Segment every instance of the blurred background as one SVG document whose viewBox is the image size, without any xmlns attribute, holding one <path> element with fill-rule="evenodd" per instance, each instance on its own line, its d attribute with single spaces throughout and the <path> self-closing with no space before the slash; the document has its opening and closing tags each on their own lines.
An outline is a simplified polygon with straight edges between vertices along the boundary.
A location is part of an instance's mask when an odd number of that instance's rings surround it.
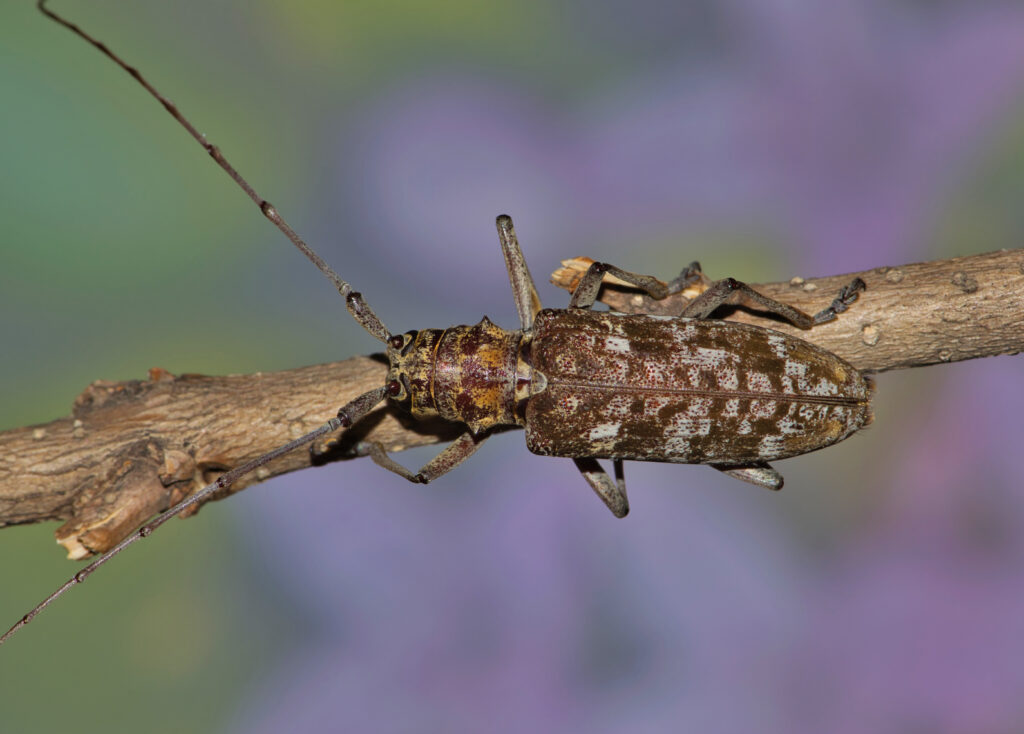
<svg viewBox="0 0 1024 734">
<path fill-rule="evenodd" d="M 1024 440 L 1024 361 L 1007 357 L 879 376 L 875 426 L 831 450 L 779 463 L 788 485 L 776 496 L 701 467 L 629 464 L 631 517 L 615 522 L 568 462 L 530 457 L 519 433 L 498 437 L 436 486 L 417 487 L 361 461 L 281 477 L 166 527 L 51 608 L 0 653 L 0 704 L 4 731 L 146 731 L 613 732 L 1016 732 L 1024 729 L 1024 506 L 1019 459 Z M 742 0 L 333 2 L 60 0 L 53 5 L 142 68 L 396 331 L 491 319 L 513 328 L 517 319 L 492 221 L 508 211 L 538 282 L 564 258 L 581 254 L 666 277 L 697 257 L 711 276 L 760 281 L 836 273 L 1024 245 L 1024 9 L 1017 2 Z M 131 78 L 24 2 L 5 2 L 0 21 L 0 380 L 0 429 L 63 416 L 90 380 L 144 378 L 149 367 L 214 374 L 283 369 L 373 352 L 379 346 L 352 322 L 334 291 Z M 6 627 L 77 569 L 53 542 L 53 524 L 0 531 L 0 621 Z M 565 305 L 568 295 L 539 282 L 546 305 Z M 398 456 L 418 467 L 436 448 Z"/>
</svg>

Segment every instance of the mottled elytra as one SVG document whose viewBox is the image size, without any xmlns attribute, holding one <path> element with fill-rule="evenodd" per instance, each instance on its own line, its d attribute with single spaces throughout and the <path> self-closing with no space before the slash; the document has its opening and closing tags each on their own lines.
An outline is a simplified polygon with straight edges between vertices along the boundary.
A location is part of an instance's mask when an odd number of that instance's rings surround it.
<svg viewBox="0 0 1024 734">
<path fill-rule="evenodd" d="M 415 474 L 389 457 L 381 445 L 366 441 L 355 444 L 354 452 L 411 481 L 425 484 L 447 473 L 471 456 L 497 426 L 523 426 L 529 450 L 537 454 L 573 458 L 583 477 L 618 518 L 629 512 L 622 462 L 628 460 L 707 464 L 736 478 L 774 489 L 782 487 L 782 478 L 767 462 L 812 451 L 836 443 L 870 422 L 871 383 L 843 359 L 812 344 L 772 330 L 707 318 L 734 294 L 804 329 L 835 318 L 857 299 L 865 284 L 858 278 L 842 289 L 829 307 L 813 316 L 767 297 L 732 279 L 718 280 L 674 318 L 591 311 L 606 274 L 617 277 L 659 300 L 702 277 L 696 262 L 669 284 L 603 263 L 593 263 L 574 289 L 568 309 L 543 309 L 508 215 L 498 216 L 497 227 L 521 328 L 508 332 L 484 318 L 477 324 L 394 333 L 386 328 L 363 299 L 320 258 L 190 122 L 134 68 L 86 32 L 46 8 L 46 0 L 38 0 L 40 11 L 98 48 L 142 84 L 232 178 L 267 217 L 337 287 L 354 319 L 385 346 L 390 367 L 384 384 L 352 400 L 316 430 L 236 468 L 158 516 L 77 573 L 0 637 L 2 643 L 54 600 L 127 547 L 173 517 L 277 457 L 360 420 L 381 402 L 389 399 L 418 418 L 438 417 L 463 424 L 466 430 Z M 613 460 L 614 480 L 596 461 L 602 458 Z"/>
</svg>

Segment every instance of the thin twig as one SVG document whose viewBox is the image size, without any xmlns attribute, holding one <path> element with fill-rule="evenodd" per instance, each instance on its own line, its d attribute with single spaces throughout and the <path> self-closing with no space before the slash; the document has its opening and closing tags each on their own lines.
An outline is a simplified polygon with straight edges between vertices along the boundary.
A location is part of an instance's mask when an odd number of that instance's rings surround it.
<svg viewBox="0 0 1024 734">
<path fill-rule="evenodd" d="M 152 516 L 228 470 L 318 427 L 353 397 L 383 384 L 386 366 L 380 358 L 358 357 L 341 362 L 270 373 L 225 377 L 175 376 L 156 368 L 145 381 L 94 382 L 76 399 L 72 415 L 46 424 L 0 432 L 0 526 L 63 519 L 56 536 L 74 559 L 109 549 Z M 830 349 L 863 370 L 875 372 L 1024 351 L 1024 249 L 998 252 L 821 278 L 754 285 L 761 292 L 812 313 L 827 305 L 841 286 L 859 274 L 867 283 L 867 292 L 838 320 L 804 331 L 740 308 L 722 316 L 786 331 Z M 393 451 L 455 438 L 461 427 L 437 422 L 420 425 L 392 408 L 380 408 L 350 430 L 330 457 L 343 458 L 350 443 L 368 437 Z M 601 299 L 619 310 L 677 314 L 681 310 L 683 295 L 656 302 L 617 286 L 605 286 Z M 231 489 L 312 465 L 310 453 L 297 450 L 266 465 Z M 587 263 L 579 258 L 553 276 L 554 283 L 569 288 Z"/>
</svg>

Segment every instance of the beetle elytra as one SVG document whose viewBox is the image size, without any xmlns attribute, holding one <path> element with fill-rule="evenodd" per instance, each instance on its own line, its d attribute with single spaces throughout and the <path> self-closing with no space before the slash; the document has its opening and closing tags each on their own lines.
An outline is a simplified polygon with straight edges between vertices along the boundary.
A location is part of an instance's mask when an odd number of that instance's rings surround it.
<svg viewBox="0 0 1024 734">
<path fill-rule="evenodd" d="M 316 430 L 232 470 L 146 524 L 77 573 L 0 638 L 2 643 L 66 590 L 80 582 L 122 550 L 178 514 L 277 457 L 360 420 L 382 401 L 391 400 L 420 418 L 438 416 L 467 426 L 459 437 L 414 474 L 390 458 L 378 443 L 357 443 L 355 451 L 411 481 L 424 484 L 443 475 L 471 456 L 497 426 L 523 426 L 531 452 L 574 459 L 583 477 L 615 515 L 622 518 L 629 510 L 622 462 L 630 460 L 707 464 L 736 478 L 777 490 L 783 479 L 767 462 L 812 451 L 840 441 L 870 422 L 871 382 L 841 358 L 809 343 L 775 331 L 707 318 L 735 293 L 804 329 L 834 318 L 856 300 L 865 285 L 858 278 L 841 290 L 830 306 L 814 316 L 764 296 L 732 279 L 719 280 L 687 306 L 677 319 L 591 311 L 606 273 L 613 275 L 660 299 L 699 276 L 699 266 L 690 266 L 668 287 L 651 277 L 634 274 L 604 263 L 593 263 L 574 290 L 568 309 L 543 309 L 509 217 L 498 216 L 497 225 L 521 328 L 507 332 L 485 318 L 476 324 L 393 334 L 383 325 L 363 298 L 322 261 L 267 201 L 257 194 L 210 142 L 134 69 L 94 38 L 38 3 L 40 10 L 102 51 L 139 81 L 174 116 L 273 222 L 335 285 L 355 320 L 385 345 L 390 367 L 385 384 L 352 400 Z M 614 480 L 596 461 L 602 458 L 613 460 Z"/>
</svg>

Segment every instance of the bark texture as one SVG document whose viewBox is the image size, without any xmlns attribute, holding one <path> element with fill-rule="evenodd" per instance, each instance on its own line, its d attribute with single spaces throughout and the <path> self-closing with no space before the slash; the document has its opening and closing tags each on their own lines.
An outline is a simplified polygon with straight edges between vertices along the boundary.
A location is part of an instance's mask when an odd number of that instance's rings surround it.
<svg viewBox="0 0 1024 734">
<path fill-rule="evenodd" d="M 153 368 L 147 380 L 93 383 L 75 400 L 71 416 L 45 424 L 0 432 L 0 526 L 52 520 L 65 521 L 55 533 L 73 559 L 108 549 L 147 519 L 216 478 L 218 474 L 318 427 L 348 400 L 382 384 L 387 367 L 381 357 L 357 357 L 345 361 L 278 372 L 220 377 L 172 374 Z M 715 315 L 781 330 L 825 347 L 864 371 L 875 372 L 1024 351 L 1024 250 L 1006 250 L 987 254 L 870 270 L 866 272 L 752 285 L 763 293 L 813 314 L 828 306 L 841 287 L 859 275 L 868 286 L 858 301 L 835 321 L 804 331 L 744 307 L 724 308 Z M 370 437 L 391 451 L 453 439 L 462 427 L 439 422 L 417 423 L 391 408 L 379 408 L 347 432 L 325 458 L 312 461 L 308 451 L 299 450 L 270 463 L 232 486 L 231 493 L 257 481 L 335 458 L 345 458 L 352 443 Z M 708 284 L 706 279 L 681 293 L 658 302 L 607 280 L 600 299 L 616 310 L 675 315 Z M 551 277 L 555 284 L 570 291 L 591 261 L 577 257 Z"/>
</svg>

